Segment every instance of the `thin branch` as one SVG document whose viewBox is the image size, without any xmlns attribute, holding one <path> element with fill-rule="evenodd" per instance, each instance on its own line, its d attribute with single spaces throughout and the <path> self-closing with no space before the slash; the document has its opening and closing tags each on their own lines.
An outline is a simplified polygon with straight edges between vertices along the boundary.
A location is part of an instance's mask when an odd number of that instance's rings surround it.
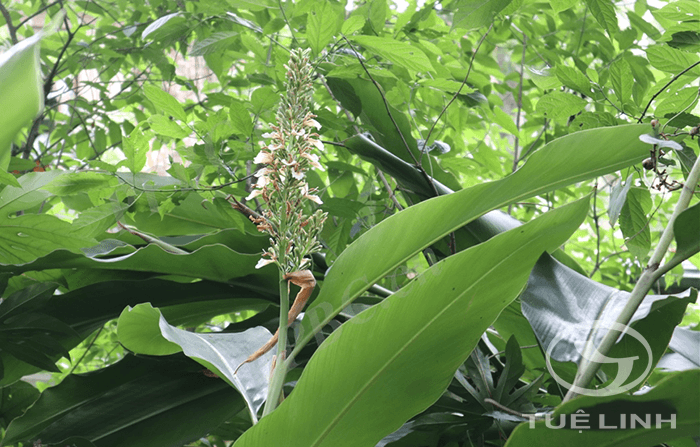
<svg viewBox="0 0 700 447">
<path fill-rule="evenodd" d="M 391 112 L 390 107 L 381 87 L 371 74 L 365 65 L 363 60 L 359 57 L 359 53 L 346 36 L 341 34 L 343 38 L 348 44 L 355 54 L 363 69 L 377 89 L 381 97 L 387 113 L 395 128 L 405 148 L 417 167 L 420 167 L 420 162 L 413 153 Z M 438 195 L 437 190 L 435 190 L 436 195 Z"/>
<path fill-rule="evenodd" d="M 94 344 L 103 330 L 104 329 L 104 325 L 99 328 L 99 329 L 95 335 L 95 336 L 88 345 L 85 350 L 85 351 L 77 362 L 75 362 L 68 373 L 68 375 L 71 375 L 77 367 L 84 359 L 88 353 L 91 348 Z"/>
<path fill-rule="evenodd" d="M 446 106 L 442 110 L 433 124 L 427 135 L 425 139 L 427 144 L 434 129 L 446 111 L 456 99 L 460 93 L 462 89 L 466 84 L 469 76 L 472 69 L 473 63 L 478 52 L 481 46 L 488 35 L 492 29 L 493 23 L 481 38 L 478 43 L 476 48 L 473 53 L 469 64 L 467 72 L 458 90 L 452 97 Z"/>
<path fill-rule="evenodd" d="M 698 61 L 688 67 L 679 73 L 658 91 L 652 96 L 638 120 L 638 123 L 642 123 L 642 121 L 652 102 L 662 93 L 673 83 L 679 79 L 684 74 L 700 64 L 700 61 Z"/>
<path fill-rule="evenodd" d="M 216 191 L 237 183 L 244 182 L 255 175 L 252 174 L 245 177 L 218 185 L 207 187 L 190 187 L 171 189 L 148 189 L 137 186 L 127 181 L 117 173 L 113 173 L 114 176 L 127 185 L 138 191 L 145 192 L 168 193 L 172 193 L 190 191 Z"/>
<path fill-rule="evenodd" d="M 393 191 L 386 178 L 381 170 L 377 169 L 377 172 L 380 179 L 384 185 L 387 191 L 390 198 L 398 210 L 401 211 L 405 208 L 399 203 Z"/>
<path fill-rule="evenodd" d="M 51 3 L 41 8 L 40 9 L 24 19 L 17 25 L 17 29 L 21 27 L 26 23 L 51 7 L 57 5 L 62 4 L 62 0 L 60 0 Z"/>
<path fill-rule="evenodd" d="M 515 122 L 517 130 L 520 132 L 522 107 L 523 80 L 524 78 L 524 64 L 526 55 L 527 43 L 527 35 L 523 32 L 523 38 L 521 62 L 521 68 L 519 81 L 519 85 L 517 107 L 516 122 Z M 513 161 L 512 172 L 515 172 L 517 168 L 519 159 L 519 135 L 516 134 L 514 144 L 514 157 Z"/>
<path fill-rule="evenodd" d="M 17 27 L 13 26 L 10 13 L 0 1 L 0 12 L 3 16 L 6 22 L 7 27 L 10 35 L 11 42 L 14 44 L 18 44 L 18 39 L 16 33 Z"/>
</svg>

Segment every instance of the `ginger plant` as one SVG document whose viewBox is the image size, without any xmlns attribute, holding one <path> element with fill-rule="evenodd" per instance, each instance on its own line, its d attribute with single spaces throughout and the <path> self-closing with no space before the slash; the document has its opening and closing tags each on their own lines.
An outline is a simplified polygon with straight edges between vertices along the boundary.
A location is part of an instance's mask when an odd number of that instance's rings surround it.
<svg viewBox="0 0 700 447">
<path fill-rule="evenodd" d="M 321 204 L 321 200 L 307 184 L 305 178 L 306 172 L 312 168 L 323 170 L 316 152 L 324 149 L 316 131 L 321 127 L 309 109 L 312 99 L 313 89 L 311 81 L 313 69 L 309 61 L 308 50 L 293 50 L 286 68 L 286 90 L 276 114 L 276 125 L 271 125 L 272 132 L 262 136 L 271 140 L 255 157 L 254 162 L 265 166 L 256 172 L 257 182 L 247 201 L 260 196 L 265 203 L 265 208 L 260 215 L 248 215 L 259 230 L 270 235 L 270 247 L 265 249 L 256 269 L 272 263 L 278 266 L 280 281 L 280 324 L 278 330 L 271 340 L 248 358 L 244 363 L 253 361 L 271 349 L 277 343 L 276 365 L 272 377 L 265 407 L 264 414 L 271 412 L 278 404 L 287 368 L 285 357 L 287 342 L 287 326 L 297 317 L 315 287 L 315 279 L 308 268 L 310 264 L 309 255 L 321 250 L 318 238 L 327 214 L 319 210 L 310 215 L 305 215 L 305 205 L 309 201 Z M 302 288 L 289 310 L 289 281 Z M 241 208 L 237 202 L 234 207 Z"/>
</svg>

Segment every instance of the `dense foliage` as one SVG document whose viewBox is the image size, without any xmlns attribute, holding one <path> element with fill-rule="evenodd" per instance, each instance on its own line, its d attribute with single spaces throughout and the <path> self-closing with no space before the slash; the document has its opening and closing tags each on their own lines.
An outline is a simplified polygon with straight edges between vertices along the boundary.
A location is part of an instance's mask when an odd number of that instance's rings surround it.
<svg viewBox="0 0 700 447">
<path fill-rule="evenodd" d="M 0 0 L 0 291 L 0 421 L 4 445 L 147 446 L 366 446 L 695 445 L 700 428 L 700 307 L 696 304 L 700 270 L 700 207 L 697 193 L 700 116 L 700 5 L 694 0 L 625 3 L 608 0 L 458 0 L 441 2 L 182 0 Z M 248 218 L 265 213 L 263 201 L 252 192 L 280 121 L 290 50 L 308 49 L 312 65 L 311 123 L 324 151 L 301 162 L 320 166 L 297 185 L 308 217 L 327 215 L 310 268 L 318 283 L 305 313 L 280 338 L 290 340 L 286 358 L 275 360 L 286 400 L 262 410 L 269 389 L 273 351 L 233 371 L 274 333 L 286 311 L 286 284 L 274 266 L 258 262 L 271 241 Z M 551 430 L 542 419 L 531 425 L 527 414 L 577 414 L 676 416 L 675 426 L 610 430 Z M 622 363 L 593 363 L 581 350 L 590 341 L 611 358 L 638 358 L 618 384 Z M 557 377 L 579 387 L 621 386 L 608 396 L 579 396 Z M 47 371 L 36 388 L 20 378 Z M 636 331 L 621 336 L 610 328 L 615 321 Z"/>
</svg>

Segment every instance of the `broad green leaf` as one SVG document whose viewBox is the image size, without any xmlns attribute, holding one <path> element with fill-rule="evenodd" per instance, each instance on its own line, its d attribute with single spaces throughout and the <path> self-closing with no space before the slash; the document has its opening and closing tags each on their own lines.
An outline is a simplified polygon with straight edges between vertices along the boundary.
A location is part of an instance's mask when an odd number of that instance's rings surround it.
<svg viewBox="0 0 700 447">
<path fill-rule="evenodd" d="M 571 116 L 576 114 L 584 109 L 587 103 L 584 99 L 569 93 L 557 92 L 552 92 L 541 97 L 537 103 L 536 110 L 539 113 L 544 113 L 549 119 L 558 120 L 564 120 Z"/>
<path fill-rule="evenodd" d="M 540 70 L 532 67 L 528 67 L 529 72 L 529 77 L 535 84 L 540 90 L 547 90 L 556 89 L 562 86 L 562 82 L 558 78 L 558 77 L 552 74 L 549 69 Z"/>
<path fill-rule="evenodd" d="M 665 72 L 670 73 L 677 74 L 694 64 L 700 61 L 700 57 L 668 46 L 658 44 L 649 47 L 646 51 L 647 58 L 653 67 Z M 693 76 L 700 76 L 700 65 L 685 73 L 686 75 Z"/>
<path fill-rule="evenodd" d="M 605 322 L 613 323 L 628 301 L 631 293 L 592 281 L 584 275 L 574 274 L 567 274 L 567 269 L 555 260 L 542 258 L 534 268 L 527 287 L 521 296 L 522 309 L 543 348 L 547 350 L 555 339 L 559 341 L 550 351 L 552 359 L 561 362 L 579 363 L 581 356 L 580 343 L 589 337 L 595 322 L 600 321 L 604 329 Z M 661 317 L 673 317 L 678 305 L 683 306 L 697 297 L 695 292 L 686 291 L 673 297 L 669 295 L 650 295 L 646 297 L 631 319 L 633 327 Z M 675 325 L 657 321 L 648 333 L 650 338 L 656 338 L 653 343 L 667 343 L 670 338 L 670 332 L 664 340 L 663 329 Z M 600 330 L 592 339 L 597 346 L 605 333 Z M 572 293 L 575 293 L 575 303 L 586 303 L 585 306 L 572 305 Z M 640 366 L 644 369 L 647 365 L 646 361 L 639 360 Z M 666 349 L 662 346 L 656 353 L 660 355 Z M 630 354 L 621 354 L 617 358 L 628 357 Z"/>
<path fill-rule="evenodd" d="M 129 355 L 118 363 L 86 375 L 69 375 L 58 385 L 44 391 L 39 399 L 24 415 L 12 421 L 3 440 L 4 445 L 41 439 L 42 444 L 59 443 L 77 434 L 101 447 L 163 447 L 186 444 L 208 433 L 217 426 L 246 407 L 242 398 L 222 380 L 203 375 L 201 366 L 179 356 L 156 360 Z"/>
<path fill-rule="evenodd" d="M 179 329 L 167 323 L 160 311 L 149 304 L 139 304 L 135 308 L 127 307 L 118 319 L 118 334 L 120 343 L 132 352 L 150 355 L 167 355 L 182 352 L 207 368 L 240 392 L 246 402 L 254 421 L 266 397 L 273 352 L 268 352 L 254 362 L 245 365 L 234 375 L 237 366 L 241 364 L 259 347 L 265 344 L 273 335 L 263 327 L 253 327 L 241 333 L 196 333 Z"/>
<path fill-rule="evenodd" d="M 0 193 L 0 217 L 5 217 L 18 212 L 27 210 L 39 205 L 46 199 L 52 195 L 49 192 L 41 189 L 56 178 L 65 174 L 65 172 L 56 170 L 45 172 L 32 172 L 25 174 L 18 179 L 19 186 L 6 186 Z"/>
<path fill-rule="evenodd" d="M 684 210 L 675 220 L 673 226 L 676 243 L 676 252 L 672 261 L 689 258 L 700 251 L 700 203 L 696 203 L 695 205 Z"/>
<path fill-rule="evenodd" d="M 150 36 L 149 39 L 156 40 L 160 40 L 165 39 L 175 34 L 182 29 L 186 21 L 181 12 L 176 12 L 161 17 L 149 24 L 143 31 L 141 37 L 145 39 Z"/>
<path fill-rule="evenodd" d="M 549 2 L 552 9 L 555 13 L 561 12 L 571 8 L 579 3 L 577 0 L 550 0 Z"/>
<path fill-rule="evenodd" d="M 698 416 L 698 403 L 700 399 L 700 369 L 668 375 L 652 389 L 642 395 L 597 397 L 585 396 L 574 399 L 560 406 L 554 413 L 550 424 L 559 425 L 560 415 L 571 415 L 577 413 L 585 418 L 587 429 L 580 430 L 570 429 L 553 429 L 545 427 L 545 421 L 536 422 L 532 428 L 529 423 L 523 423 L 515 429 L 506 443 L 506 447 L 529 447 L 535 445 L 564 445 L 574 447 L 628 447 L 646 445 L 650 446 L 689 436 L 696 436 L 700 429 L 700 420 Z M 651 417 L 650 428 L 644 428 L 638 424 L 636 429 L 600 429 L 601 414 L 604 419 L 606 427 L 620 427 L 620 418 L 625 417 L 628 424 L 634 415 L 644 422 Z M 657 428 L 656 415 L 666 420 L 661 427 Z M 669 419 L 675 414 L 675 427 L 670 427 Z M 571 417 L 565 417 L 567 421 L 571 422 Z"/>
<path fill-rule="evenodd" d="M 190 135 L 191 131 L 188 129 L 184 128 L 176 122 L 163 115 L 151 115 L 148 119 L 148 123 L 150 124 L 151 128 L 156 134 L 180 140 Z"/>
<path fill-rule="evenodd" d="M 244 104 L 239 101 L 233 101 L 230 106 L 229 113 L 229 117 L 233 126 L 241 135 L 250 136 L 253 130 L 253 123 L 250 114 Z"/>
<path fill-rule="evenodd" d="M 42 188 L 55 195 L 61 196 L 81 193 L 96 189 L 113 188 L 119 181 L 112 175 L 95 172 L 75 172 L 73 173 L 66 173 L 56 178 L 47 185 Z"/>
<path fill-rule="evenodd" d="M 621 105 L 623 105 L 631 99 L 634 79 L 630 66 L 624 59 L 618 59 L 610 66 L 610 77 L 613 89 Z"/>
<path fill-rule="evenodd" d="M 681 21 L 692 20 L 693 16 L 697 20 L 700 16 L 700 4 L 692 0 L 679 0 L 665 5 L 655 13 L 662 17 L 672 21 Z"/>
<path fill-rule="evenodd" d="M 341 254 L 328 272 L 319 296 L 308 308 L 302 321 L 302 335 L 296 343 L 303 345 L 330 320 L 365 290 L 413 255 L 448 234 L 490 211 L 511 203 L 587 179 L 606 174 L 640 162 L 648 155 L 648 146 L 638 140 L 639 135 L 648 131 L 648 125 L 629 125 L 582 131 L 554 140 L 533 154 L 518 171 L 500 180 L 482 184 L 447 195 L 424 201 L 386 219 L 364 234 Z M 616 147 L 604 157 L 600 156 L 601 148 Z M 383 255 L 368 257 L 370 253 L 380 253 Z"/>
<path fill-rule="evenodd" d="M 202 56 L 216 52 L 225 52 L 239 34 L 237 31 L 222 31 L 220 32 L 216 32 L 205 38 L 194 43 L 189 53 L 190 56 Z"/>
<path fill-rule="evenodd" d="M 496 106 L 494 109 L 494 121 L 498 124 L 505 130 L 509 132 L 515 136 L 519 136 L 519 131 L 516 126 L 514 122 L 512 117 L 504 112 L 500 107 Z"/>
<path fill-rule="evenodd" d="M 119 246 L 126 254 L 119 253 L 103 258 L 75 254 L 71 256 L 60 251 L 51 254 L 33 263 L 28 262 L 59 248 L 64 249 L 69 246 L 80 248 L 95 244 L 89 239 L 81 239 L 67 231 L 63 225 L 49 233 L 54 239 L 37 239 L 33 244 L 36 248 L 28 254 L 22 253 L 24 260 L 17 255 L 0 257 L 0 271 L 21 271 L 25 269 L 64 268 L 81 268 L 156 272 L 226 282 L 256 272 L 254 265 L 261 256 L 238 253 L 222 245 L 217 244 L 202 247 L 189 254 L 172 254 L 153 244 L 137 249 L 119 241 L 103 240 L 99 246 L 84 250 L 88 253 L 93 249 L 103 254 L 103 247 Z M 22 227 L 21 233 L 34 234 L 32 228 Z M 54 216 L 29 216 L 15 218 L 48 217 Z M 21 222 L 33 223 L 31 218 Z M 0 251 L 4 244 L 0 239 Z M 70 224 L 63 222 L 69 229 Z M 30 245 L 26 250 L 34 248 Z M 38 253 L 30 257 L 30 253 Z"/>
<path fill-rule="evenodd" d="M 651 210 L 652 203 L 650 194 L 648 189 L 644 188 L 632 188 L 628 193 L 619 218 L 620 224 L 620 228 L 625 238 L 625 244 L 630 251 L 641 261 L 645 260 L 651 247 L 651 239 L 648 214 Z"/>
<path fill-rule="evenodd" d="M 482 334 L 522 289 L 531 269 L 543 251 L 555 249 L 568 238 L 584 219 L 588 209 L 588 198 L 547 213 L 522 226 L 497 236 L 482 244 L 456 254 L 434 265 L 408 285 L 376 305 L 351 319 L 324 341 L 307 365 L 293 392 L 274 412 L 264 418 L 235 443 L 236 447 L 282 445 L 293 439 L 293 446 L 375 446 L 378 441 L 438 399 L 450 382 L 454 373 L 477 344 Z"/>
<path fill-rule="evenodd" d="M 604 28 L 605 28 L 609 36 L 612 36 L 618 32 L 619 32 L 619 28 L 615 11 L 615 6 L 612 0 L 585 0 L 586 4 L 598 23 Z"/>
<path fill-rule="evenodd" d="M 211 202 L 196 194 L 190 194 L 174 208 L 166 212 L 161 216 L 151 212 L 138 212 L 131 216 L 125 216 L 124 223 L 132 224 L 143 231 L 163 236 L 200 234 L 212 232 L 223 229 L 237 229 L 241 231 L 251 223 L 241 214 L 232 208 L 229 203 L 222 198 L 217 197 Z"/>
<path fill-rule="evenodd" d="M 669 114 L 675 115 L 683 110 L 685 110 L 697 101 L 698 97 L 698 89 L 695 87 L 688 87 L 678 91 L 674 91 L 659 103 L 654 110 L 654 115 L 658 117 L 663 117 Z"/>
<path fill-rule="evenodd" d="M 619 181 L 611 190 L 608 210 L 608 214 L 610 225 L 614 227 L 615 223 L 616 223 L 627 197 L 630 188 L 634 182 L 634 174 L 630 174 L 624 184 L 624 185 Z"/>
<path fill-rule="evenodd" d="M 691 52 L 700 52 L 700 33 L 695 31 L 683 31 L 672 34 L 672 39 L 668 42 L 669 46 L 686 51 Z"/>
<path fill-rule="evenodd" d="M 123 138 L 123 143 L 122 150 L 127 159 L 119 163 L 125 166 L 134 174 L 139 173 L 145 166 L 147 159 L 147 153 L 149 149 L 149 142 L 139 127 L 135 127 L 129 136 Z"/>
<path fill-rule="evenodd" d="M 642 377 L 647 378 L 653 371 L 659 361 L 667 350 L 675 329 L 681 322 L 689 304 L 697 301 L 697 291 L 692 289 L 687 293 L 683 293 L 684 297 L 671 297 L 661 300 L 656 300 L 649 306 L 645 306 L 649 313 L 643 318 L 631 325 L 632 329 L 636 330 L 649 344 L 651 352 L 651 359 L 646 349 L 637 339 L 628 334 L 623 335 L 619 341 L 614 345 L 607 355 L 612 358 L 622 359 L 632 357 L 636 357 L 627 380 L 622 385 L 633 382 Z M 615 377 L 618 372 L 619 365 L 608 363 L 601 366 L 601 370 L 610 378 Z M 642 387 L 645 381 L 643 380 L 633 389 L 638 389 Z M 652 298 L 647 296 L 644 301 L 648 301 Z"/>
<path fill-rule="evenodd" d="M 186 121 L 187 119 L 186 115 L 182 106 L 172 95 L 153 85 L 146 85 L 144 88 L 144 92 L 146 96 L 154 105 L 157 111 L 161 111 L 172 116 L 181 121 Z"/>
<path fill-rule="evenodd" d="M 52 215 L 44 215 L 28 214 L 11 218 L 0 216 L 0 264 L 8 265 L 28 263 L 57 249 L 63 249 L 78 253 L 80 249 L 95 244 L 95 240 L 80 233 L 67 222 L 63 221 Z"/>
<path fill-rule="evenodd" d="M 341 29 L 342 33 L 347 35 L 352 34 L 362 29 L 366 21 L 365 17 L 358 15 L 353 15 L 343 22 Z"/>
<path fill-rule="evenodd" d="M 317 4 L 318 6 L 310 10 L 308 14 L 307 25 L 307 39 L 314 53 L 318 55 L 331 40 L 336 33 L 341 22 L 338 19 L 340 18 L 339 14 L 340 10 L 336 8 L 334 4 L 325 1 Z"/>
<path fill-rule="evenodd" d="M 38 33 L 33 36 L 22 41 L 0 55 L 0 110 L 5 111 L 0 126 L 0 171 L 6 171 L 10 160 L 10 146 L 17 133 L 41 112 L 44 106 L 44 95 L 41 77 L 41 66 L 39 58 L 40 44 L 43 34 Z M 17 185 L 8 178 L 10 184 Z"/>
<path fill-rule="evenodd" d="M 401 66 L 411 72 L 421 71 L 422 72 L 435 72 L 428 58 L 419 47 L 411 44 L 393 39 L 389 37 L 361 36 L 357 36 L 352 36 L 352 40 L 370 51 L 395 64 Z"/>
<path fill-rule="evenodd" d="M 495 16 L 511 3 L 512 0 L 462 0 L 457 3 L 457 7 L 454 16 L 453 28 L 474 29 L 489 25 L 494 21 Z"/>
<path fill-rule="evenodd" d="M 561 82 L 564 85 L 588 96 L 591 96 L 592 87 L 590 82 L 587 77 L 576 68 L 570 67 L 563 65 L 558 65 L 555 72 L 557 77 Z"/>
<path fill-rule="evenodd" d="M 78 217 L 71 223 L 74 228 L 78 229 L 83 234 L 90 237 L 97 237 L 101 235 L 110 228 L 116 225 L 116 222 L 122 218 L 129 208 L 129 205 L 121 202 L 106 202 L 104 204 L 81 211 Z"/>
<path fill-rule="evenodd" d="M 81 269 L 76 274 L 78 280 L 70 281 L 71 288 L 77 289 L 61 295 L 52 296 L 55 288 L 42 283 L 18 291 L 0 305 L 0 313 L 12 316 L 21 323 L 25 318 L 25 314 L 41 313 L 64 323 L 77 332 L 80 337 L 68 333 L 54 335 L 55 339 L 66 349 L 71 350 L 82 340 L 110 320 L 117 318 L 126 306 L 135 306 L 140 303 L 149 302 L 160 308 L 164 316 L 174 324 L 197 325 L 217 315 L 250 310 L 261 311 L 272 302 L 278 302 L 276 272 L 271 277 L 249 276 L 245 282 L 238 283 L 235 287 L 206 280 L 186 284 L 158 279 L 143 279 L 145 274 L 110 270 L 106 271 Z M 6 385 L 40 369 L 18 360 L 6 352 L 0 352 L 0 358 L 4 367 L 4 375 L 0 385 Z M 51 357 L 54 363 L 62 354 Z M 62 267 L 63 263 L 59 262 L 54 267 Z"/>
<path fill-rule="evenodd" d="M 683 327 L 677 327 L 674 331 L 673 337 L 668 347 L 671 349 L 677 354 L 682 356 L 694 365 L 695 368 L 700 368 L 700 351 L 696 350 L 700 343 L 700 331 L 695 331 L 691 329 Z"/>
<path fill-rule="evenodd" d="M 401 159 L 413 163 L 413 159 L 423 159 L 423 166 L 430 166 L 428 174 L 453 190 L 460 190 L 461 186 L 454 176 L 446 171 L 440 166 L 437 157 L 421 154 L 418 150 L 417 143 L 411 132 L 411 126 L 406 116 L 389 105 L 393 119 L 389 118 L 386 111 L 386 107 L 376 87 L 372 82 L 358 78 L 345 80 L 329 78 L 327 82 L 332 91 L 345 107 L 359 114 L 363 123 L 367 123 L 368 130 L 376 142 Z M 435 194 L 431 192 L 431 196 Z"/>
</svg>

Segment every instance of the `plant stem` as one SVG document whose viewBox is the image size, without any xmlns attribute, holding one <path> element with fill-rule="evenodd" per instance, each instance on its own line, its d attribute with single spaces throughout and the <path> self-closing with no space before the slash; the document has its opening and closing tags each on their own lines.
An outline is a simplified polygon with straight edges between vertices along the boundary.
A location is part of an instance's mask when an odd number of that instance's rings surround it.
<svg viewBox="0 0 700 447">
<path fill-rule="evenodd" d="M 288 323 L 289 301 L 287 281 L 283 279 L 284 274 L 280 269 L 280 281 L 279 285 L 280 297 L 280 317 L 276 359 L 276 364 L 273 370 L 266 401 L 263 412 L 263 416 L 267 415 L 277 407 L 285 379 L 287 367 L 285 360 L 287 341 L 287 329 Z M 281 254 L 280 258 L 284 257 Z"/>
<path fill-rule="evenodd" d="M 687 208 L 700 178 L 700 158 L 697 159 L 689 173 L 673 213 L 651 257 L 647 266 L 640 277 L 631 294 L 627 303 L 616 320 L 617 323 L 627 326 L 637 309 L 655 282 L 664 273 L 669 270 L 666 266 L 659 267 L 674 237 L 673 226 L 677 216 Z M 608 354 L 621 333 L 614 329 L 610 329 L 603 338 L 592 359 L 587 362 L 583 359 L 571 390 L 566 394 L 563 403 L 578 395 L 572 390 L 578 387 L 584 387 L 588 385 L 595 375 L 600 366 L 597 359 Z"/>
</svg>

